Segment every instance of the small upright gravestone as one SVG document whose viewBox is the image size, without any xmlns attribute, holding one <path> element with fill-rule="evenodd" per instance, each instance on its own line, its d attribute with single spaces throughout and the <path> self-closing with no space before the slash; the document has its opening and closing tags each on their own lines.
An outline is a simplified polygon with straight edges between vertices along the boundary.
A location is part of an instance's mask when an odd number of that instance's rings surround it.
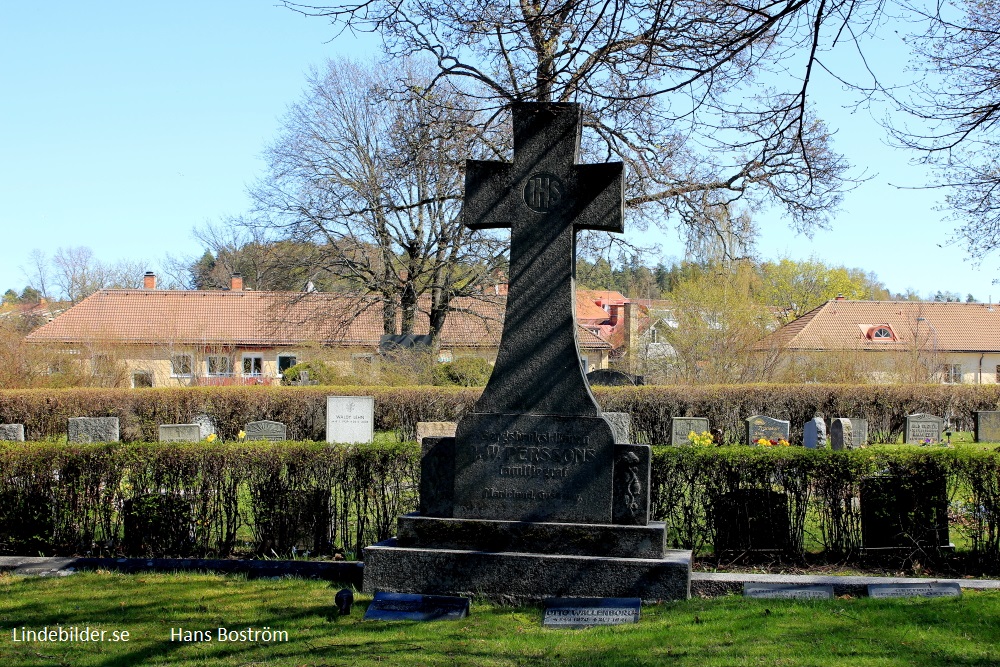
<svg viewBox="0 0 1000 667">
<path fill-rule="evenodd" d="M 118 417 L 76 417 L 68 419 L 68 442 L 82 443 L 101 442 L 116 442 L 120 441 Z"/>
<path fill-rule="evenodd" d="M 287 429 L 285 424 L 280 422 L 267 420 L 263 420 L 246 423 L 244 430 L 247 441 L 282 441 L 287 440 Z"/>
<path fill-rule="evenodd" d="M 25 440 L 23 424 L 0 424 L 0 441 L 11 441 L 22 442 Z"/>
<path fill-rule="evenodd" d="M 944 419 L 933 415 L 921 413 L 906 415 L 904 444 L 936 444 L 941 442 L 944 429 Z"/>
<path fill-rule="evenodd" d="M 347 444 L 368 443 L 373 442 L 374 398 L 365 396 L 327 396 L 326 442 Z"/>
<path fill-rule="evenodd" d="M 199 424 L 191 423 L 193 424 L 164 424 L 159 426 L 158 431 L 158 442 L 197 442 L 201 440 L 201 430 Z"/>
<path fill-rule="evenodd" d="M 765 416 L 758 415 L 746 419 L 746 443 L 750 445 L 756 444 L 758 440 L 762 439 L 778 441 L 779 440 L 788 440 L 790 429 L 790 422 L 785 420 L 780 420 Z"/>
<path fill-rule="evenodd" d="M 690 445 L 689 435 L 693 432 L 699 435 L 704 432 L 710 432 L 709 421 L 707 418 L 690 417 L 675 417 L 671 419 L 671 445 L 675 446 Z"/>
<path fill-rule="evenodd" d="M 869 433 L 868 424 L 868 420 L 864 418 L 851 417 L 846 419 L 851 422 L 853 438 L 853 447 L 859 447 L 868 444 Z"/>
<path fill-rule="evenodd" d="M 827 444 L 826 429 L 825 423 L 822 417 L 815 417 L 805 424 L 803 432 L 803 444 L 805 448 L 815 449 L 820 448 L 825 448 Z"/>
<path fill-rule="evenodd" d="M 192 421 L 192 423 L 197 424 L 200 430 L 198 440 L 206 439 L 208 436 L 216 434 L 216 426 L 214 421 L 208 414 L 198 414 Z"/>
<path fill-rule="evenodd" d="M 832 420 L 831 425 L 831 448 L 835 450 L 853 449 L 855 446 L 853 432 L 853 425 L 851 420 L 842 418 L 837 418 Z"/>
<path fill-rule="evenodd" d="M 977 411 L 975 421 L 975 442 L 1000 442 L 1000 411 Z"/>
</svg>

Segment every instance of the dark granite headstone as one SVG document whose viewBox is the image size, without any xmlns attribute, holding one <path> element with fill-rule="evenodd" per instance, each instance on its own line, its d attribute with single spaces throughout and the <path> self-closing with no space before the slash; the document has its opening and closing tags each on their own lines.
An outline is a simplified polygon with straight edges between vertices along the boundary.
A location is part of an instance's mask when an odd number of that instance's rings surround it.
<svg viewBox="0 0 1000 667">
<path fill-rule="evenodd" d="M 704 432 L 710 431 L 709 426 L 709 421 L 707 418 L 691 417 L 675 417 L 671 419 L 671 445 L 675 446 L 690 445 L 689 436 L 692 431 L 699 435 Z"/>
<path fill-rule="evenodd" d="M 640 386 L 644 384 L 644 377 L 633 375 L 621 371 L 609 369 L 597 369 L 586 374 L 586 378 L 591 386 Z"/>
<path fill-rule="evenodd" d="M 977 411 L 975 421 L 975 442 L 1000 442 L 1000 411 Z"/>
<path fill-rule="evenodd" d="M 803 447 L 813 449 L 822 449 L 827 447 L 827 434 L 824 420 L 820 417 L 816 417 L 805 423 L 803 431 Z"/>
<path fill-rule="evenodd" d="M 944 429 L 944 419 L 933 415 L 922 413 L 906 415 L 905 422 L 905 444 L 936 444 L 941 442 Z"/>
<path fill-rule="evenodd" d="M 789 437 L 790 425 L 789 421 L 781 420 L 765 416 L 758 415 L 746 419 L 746 444 L 753 445 L 760 439 L 775 440 L 775 441 L 783 439 L 787 441 Z"/>
<path fill-rule="evenodd" d="M 641 598 L 546 598 L 544 602 L 543 627 L 558 628 L 578 628 L 639 623 L 640 618 Z"/>
<path fill-rule="evenodd" d="M 287 429 L 285 424 L 280 422 L 267 420 L 248 422 L 244 429 L 247 441 L 256 441 L 260 440 L 273 441 L 282 441 L 287 440 Z"/>
<path fill-rule="evenodd" d="M 943 475 L 928 479 L 922 476 L 907 476 L 885 475 L 863 479 L 860 486 L 860 504 L 863 548 L 867 550 L 894 550 L 904 554 L 918 551 L 932 554 L 940 550 L 949 548 L 948 497 L 946 479 Z"/>
<path fill-rule="evenodd" d="M 25 440 L 23 424 L 0 424 L 0 441 L 15 441 L 22 442 Z"/>
<path fill-rule="evenodd" d="M 99 442 L 119 442 L 119 419 L 115 417 L 76 417 L 68 419 L 68 442 L 84 443 Z"/>
<path fill-rule="evenodd" d="M 832 419 L 830 435 L 831 449 L 836 450 L 852 449 L 856 446 L 854 444 L 853 425 L 851 420 L 842 418 Z"/>
<path fill-rule="evenodd" d="M 379 592 L 374 597 L 364 615 L 363 620 L 380 620 L 384 621 L 407 620 L 414 621 L 457 620 L 468 616 L 470 608 L 470 598 L 462 597 Z"/>
<path fill-rule="evenodd" d="M 464 220 L 469 229 L 511 228 L 510 279 L 500 346 L 491 377 L 471 413 L 460 421 L 456 435 L 455 513 L 456 517 L 609 523 L 612 515 L 611 490 L 615 437 L 592 394 L 579 360 L 574 313 L 575 234 L 581 229 L 623 232 L 624 181 L 622 163 L 577 165 L 582 112 L 577 104 L 513 104 L 514 163 L 469 160 L 466 168 Z"/>
</svg>

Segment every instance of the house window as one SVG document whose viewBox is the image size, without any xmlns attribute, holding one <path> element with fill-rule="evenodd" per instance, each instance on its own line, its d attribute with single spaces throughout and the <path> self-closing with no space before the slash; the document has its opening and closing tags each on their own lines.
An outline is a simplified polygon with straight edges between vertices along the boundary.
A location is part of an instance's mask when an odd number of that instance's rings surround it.
<svg viewBox="0 0 1000 667">
<path fill-rule="evenodd" d="M 193 361 L 192 355 L 188 354 L 175 354 L 171 356 L 171 377 L 189 377 L 192 375 Z"/>
<path fill-rule="evenodd" d="M 278 374 L 281 375 L 287 370 L 298 363 L 295 355 L 286 354 L 277 356 L 277 366 Z"/>
<path fill-rule="evenodd" d="M 243 373 L 244 376 L 258 376 L 262 375 L 263 363 L 263 359 L 261 355 L 243 355 L 242 359 Z"/>
<path fill-rule="evenodd" d="M 877 342 L 885 342 L 897 340 L 896 336 L 890 326 L 885 324 L 881 325 L 874 325 L 869 328 L 867 336 L 870 340 Z"/>
<path fill-rule="evenodd" d="M 585 374 L 590 372 L 590 369 L 588 357 L 585 355 L 581 355 L 580 359 L 582 368 Z"/>
<path fill-rule="evenodd" d="M 228 376 L 232 375 L 232 361 L 228 356 L 222 355 L 211 355 L 206 357 L 207 376 Z"/>
<path fill-rule="evenodd" d="M 960 364 L 942 364 L 942 381 L 945 383 L 962 383 L 962 370 Z"/>
<path fill-rule="evenodd" d="M 135 371 L 132 375 L 132 388 L 151 388 L 153 385 L 152 374 L 148 371 Z"/>
</svg>

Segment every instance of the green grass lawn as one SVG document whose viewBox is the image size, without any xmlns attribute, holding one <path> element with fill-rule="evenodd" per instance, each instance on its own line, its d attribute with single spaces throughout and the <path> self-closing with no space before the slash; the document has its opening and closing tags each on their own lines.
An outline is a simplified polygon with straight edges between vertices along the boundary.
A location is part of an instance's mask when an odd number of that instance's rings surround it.
<svg viewBox="0 0 1000 667">
<path fill-rule="evenodd" d="M 353 615 L 339 619 L 332 601 L 337 588 L 324 582 L 291 579 L 250 581 L 240 578 L 201 574 L 139 575 L 84 573 L 54 580 L 0 575 L 0 665 L 16 667 L 34 665 L 104 666 L 161 665 L 670 665 L 704 667 L 751 665 L 911 666 L 916 665 L 990 666 L 1000 664 L 1000 593 L 966 592 L 961 599 L 915 600 L 752 601 L 733 596 L 712 600 L 695 600 L 644 607 L 639 625 L 581 630 L 543 630 L 540 608 L 508 608 L 474 602 L 472 615 L 465 620 L 428 623 L 360 621 L 370 597 L 359 595 Z M 129 633 L 129 642 L 79 643 L 13 642 L 12 629 L 72 626 Z M 288 633 L 287 643 L 220 643 L 215 639 L 220 625 L 231 630 L 266 627 Z M 187 643 L 170 640 L 171 629 L 210 630 L 213 642 Z"/>
</svg>

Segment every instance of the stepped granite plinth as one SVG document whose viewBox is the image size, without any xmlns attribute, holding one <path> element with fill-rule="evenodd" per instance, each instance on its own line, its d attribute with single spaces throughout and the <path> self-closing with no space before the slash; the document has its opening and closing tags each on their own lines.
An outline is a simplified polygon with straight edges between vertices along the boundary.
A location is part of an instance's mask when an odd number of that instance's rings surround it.
<svg viewBox="0 0 1000 667">
<path fill-rule="evenodd" d="M 627 443 L 629 422 L 623 415 L 605 416 L 593 396 L 581 366 L 575 314 L 575 232 L 580 229 L 622 232 L 624 185 L 622 163 L 577 165 L 582 111 L 578 105 L 566 103 L 513 103 L 514 162 L 467 161 L 463 217 L 469 229 L 511 228 L 510 275 L 500 347 L 490 379 L 472 409 L 458 422 L 455 437 L 424 438 L 421 451 L 420 514 L 400 517 L 397 537 L 365 549 L 364 590 L 449 595 L 473 594 L 503 601 L 537 600 L 549 597 L 636 597 L 649 600 L 684 599 L 690 595 L 691 552 L 665 550 L 665 526 L 650 522 L 651 447 Z"/>
</svg>

